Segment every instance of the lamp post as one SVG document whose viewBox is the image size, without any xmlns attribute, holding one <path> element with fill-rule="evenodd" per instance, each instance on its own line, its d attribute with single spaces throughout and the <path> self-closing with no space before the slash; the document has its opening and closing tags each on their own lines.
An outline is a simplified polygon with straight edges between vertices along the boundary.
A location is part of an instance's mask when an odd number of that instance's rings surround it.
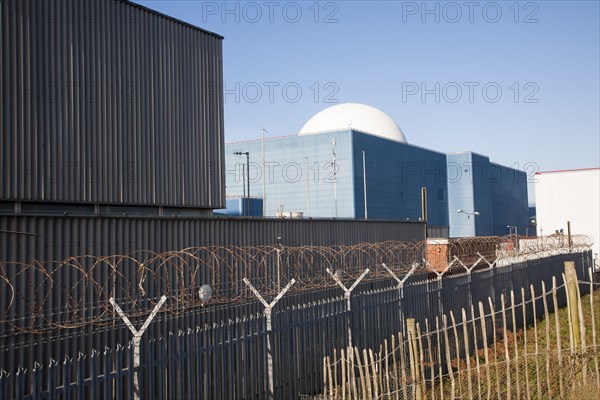
<svg viewBox="0 0 600 400">
<path fill-rule="evenodd" d="M 337 174 L 336 153 L 336 145 L 335 138 L 332 138 L 332 164 L 334 180 L 333 185 L 334 183 L 333 189 L 334 187 L 334 203 L 335 211 L 334 215 L 337 219 L 338 215 L 337 200 Z"/>
<path fill-rule="evenodd" d="M 265 133 L 266 131 L 263 127 L 262 132 L 262 186 L 262 195 L 263 209 L 262 214 L 263 212 L 263 217 L 266 217 L 266 180 L 265 159 L 265 146 L 264 148 L 265 140 Z"/>
<path fill-rule="evenodd" d="M 366 169 L 365 156 L 365 152 L 363 149 L 362 153 L 363 171 L 363 177 L 364 197 L 364 216 L 365 220 L 368 219 L 367 197 L 367 190 Z"/>
<path fill-rule="evenodd" d="M 249 210 L 250 198 L 250 188 L 249 167 L 249 152 L 242 152 L 238 151 L 233 153 L 233 154 L 238 156 L 245 155 L 247 159 L 246 166 L 246 171 L 247 191 L 246 209 L 244 213 L 245 214 L 247 214 Z"/>
<path fill-rule="evenodd" d="M 526 236 L 530 236 L 528 234 L 528 229 L 531 228 L 535 229 L 536 225 L 535 227 L 536 220 L 535 219 L 531 219 L 533 220 L 529 221 L 529 225 L 526 228 L 526 233 L 525 231 Z"/>
<path fill-rule="evenodd" d="M 518 234 L 518 230 L 517 226 L 513 226 L 507 225 L 507 226 L 509 229 L 509 236 L 512 235 L 512 231 L 514 228 L 514 241 L 517 252 L 518 254 L 519 248 Z"/>
<path fill-rule="evenodd" d="M 473 216 L 479 216 L 480 214 L 478 211 L 468 212 L 458 208 L 457 213 L 462 213 L 466 215 L 467 215 L 468 221 L 469 226 L 470 236 L 475 236 L 474 228 L 473 227 L 470 222 L 470 217 Z"/>
<path fill-rule="evenodd" d="M 515 232 L 514 235 L 517 236 L 517 226 L 513 226 L 507 225 L 507 228 L 509 228 L 509 235 L 512 235 L 512 230 L 514 229 Z"/>
<path fill-rule="evenodd" d="M 311 213 L 310 186 L 310 180 L 309 173 L 310 175 L 309 163 L 309 159 L 308 157 L 304 157 L 306 161 L 306 173 L 307 175 L 306 179 L 307 189 L 307 207 L 308 215 L 309 219 L 311 217 Z"/>
</svg>

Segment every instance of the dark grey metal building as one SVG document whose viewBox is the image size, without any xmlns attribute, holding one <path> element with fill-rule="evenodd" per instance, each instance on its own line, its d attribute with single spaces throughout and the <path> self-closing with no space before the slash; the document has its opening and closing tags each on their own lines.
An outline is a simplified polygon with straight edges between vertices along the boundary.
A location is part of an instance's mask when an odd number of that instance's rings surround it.
<svg viewBox="0 0 600 400">
<path fill-rule="evenodd" d="M 14 207 L 18 212 L 22 202 L 103 205 L 152 206 L 184 207 L 207 210 L 224 206 L 222 67 L 222 37 L 124 0 L 47 1 L 43 0 L 3 1 L 1 5 L 2 51 L 0 58 L 0 74 L 3 84 L 0 156 L 0 200 L 5 210 Z"/>
</svg>

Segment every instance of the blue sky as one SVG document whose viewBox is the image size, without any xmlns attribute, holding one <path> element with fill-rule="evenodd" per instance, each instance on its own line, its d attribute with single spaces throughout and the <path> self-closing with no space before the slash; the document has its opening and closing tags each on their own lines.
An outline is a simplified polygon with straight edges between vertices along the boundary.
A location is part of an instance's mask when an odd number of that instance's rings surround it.
<svg viewBox="0 0 600 400">
<path fill-rule="evenodd" d="M 317 112 L 338 102 L 360 102 L 378 107 L 396 120 L 410 143 L 445 152 L 471 150 L 489 156 L 493 161 L 527 170 L 527 172 L 600 166 L 600 42 L 600 9 L 598 1 L 485 2 L 337 1 L 262 2 L 162 1 L 136 1 L 141 4 L 224 36 L 225 124 L 226 142 L 258 138 L 263 127 L 276 136 L 297 133 L 305 122 Z"/>
</svg>

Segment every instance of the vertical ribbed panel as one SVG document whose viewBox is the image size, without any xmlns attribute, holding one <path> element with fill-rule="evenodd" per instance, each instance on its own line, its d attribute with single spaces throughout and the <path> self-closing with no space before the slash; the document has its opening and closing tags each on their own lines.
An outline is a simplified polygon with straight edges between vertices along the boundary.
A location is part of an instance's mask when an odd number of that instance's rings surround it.
<svg viewBox="0 0 600 400">
<path fill-rule="evenodd" d="M 222 78 L 222 54 L 221 37 L 124 1 L 110 0 L 51 1 L 29 0 L 0 2 L 0 22 L 2 49 L 0 63 L 3 92 L 1 101 L 2 121 L 0 200 L 80 202 L 138 205 L 164 205 L 214 208 L 224 205 Z"/>
<path fill-rule="evenodd" d="M 262 219 L 191 218 L 183 219 L 130 217 L 20 216 L 11 215 L 0 218 L 1 241 L 0 246 L 0 261 L 61 260 L 70 256 L 127 254 L 136 250 L 148 250 L 159 252 L 178 250 L 189 247 L 208 245 L 230 245 L 243 246 L 248 245 L 275 244 L 278 236 L 282 238 L 282 244 L 290 246 L 307 245 L 349 245 L 367 242 L 373 243 L 391 240 L 398 241 L 419 241 L 425 239 L 425 223 L 414 222 L 342 220 Z M 13 231 L 34 233 L 38 236 L 9 234 L 5 231 Z"/>
</svg>

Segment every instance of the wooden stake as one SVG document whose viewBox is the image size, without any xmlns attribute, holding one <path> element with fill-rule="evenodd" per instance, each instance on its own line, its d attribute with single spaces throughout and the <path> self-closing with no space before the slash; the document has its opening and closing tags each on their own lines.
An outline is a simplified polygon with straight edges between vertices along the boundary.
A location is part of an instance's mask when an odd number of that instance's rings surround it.
<svg viewBox="0 0 600 400">
<path fill-rule="evenodd" d="M 327 358 L 326 356 L 323 360 L 323 385 L 325 397 L 327 396 L 327 390 L 328 388 L 327 383 L 328 385 L 327 376 Z"/>
<path fill-rule="evenodd" d="M 355 357 L 355 353 L 352 347 L 349 347 L 347 353 L 347 357 L 349 361 L 349 366 L 348 370 L 349 370 L 351 386 L 353 397 L 350 395 L 351 398 L 355 399 L 359 399 L 358 384 L 356 374 L 355 361 L 354 363 Z"/>
<path fill-rule="evenodd" d="M 526 309 L 526 303 L 525 292 L 524 288 L 521 288 L 522 302 L 522 313 L 523 321 L 524 343 L 523 348 L 524 370 L 525 378 L 526 392 L 527 400 L 531 400 L 529 377 L 528 360 L 527 355 L 528 351 L 527 346 L 527 332 Z"/>
<path fill-rule="evenodd" d="M 334 390 L 333 397 L 336 399 L 340 398 L 339 397 L 339 390 L 337 370 L 337 355 L 336 350 L 334 347 L 333 354 L 334 359 L 333 366 L 333 376 Z"/>
<path fill-rule="evenodd" d="M 327 363 L 329 366 L 328 370 L 327 368 L 327 373 L 329 376 L 329 395 L 333 400 L 334 396 L 334 391 L 337 391 L 336 384 L 334 380 L 333 379 L 333 374 L 331 368 L 331 360 L 328 356 L 327 359 Z"/>
<path fill-rule="evenodd" d="M 454 315 L 452 311 L 450 311 L 450 315 L 451 319 L 455 342 L 455 347 L 457 366 L 457 375 L 459 383 L 459 390 L 462 395 L 463 388 L 462 390 L 462 380 L 460 364 L 460 349 L 458 333 L 456 322 Z"/>
<path fill-rule="evenodd" d="M 333 399 L 334 397 L 335 384 L 333 380 L 331 364 L 331 361 L 328 355 L 327 359 L 328 369 L 327 374 L 328 372 L 328 380 L 330 387 L 329 393 L 331 398 Z"/>
<path fill-rule="evenodd" d="M 456 396 L 455 388 L 456 389 L 454 376 L 451 359 L 451 352 L 449 339 L 448 334 L 448 326 L 447 319 L 446 315 L 443 315 L 442 318 L 445 346 L 445 350 L 447 366 L 451 382 L 451 394 L 450 399 L 454 399 Z M 441 374 L 440 376 L 440 383 L 441 381 Z M 443 391 L 442 393 L 442 399 L 443 397 Z"/>
<path fill-rule="evenodd" d="M 478 399 L 482 399 L 481 379 L 481 375 L 480 364 L 478 353 L 477 334 L 477 327 L 475 314 L 474 310 L 474 306 L 471 302 L 471 309 L 473 336 L 473 341 L 474 353 L 476 363 L 477 377 Z"/>
<path fill-rule="evenodd" d="M 512 396 L 511 384 L 510 363 L 510 355 L 508 345 L 508 341 L 507 332 L 508 334 L 506 317 L 505 298 L 504 293 L 502 293 L 501 296 L 502 320 L 503 320 L 503 338 L 505 351 L 506 367 L 506 380 L 507 378 L 506 387 L 507 388 L 506 395 L 507 400 L 511 400 Z M 499 395 L 499 399 L 503 397 Z"/>
<path fill-rule="evenodd" d="M 577 351 L 581 345 L 581 334 L 580 321 L 578 307 L 579 302 L 577 292 L 578 283 L 577 282 L 577 277 L 575 269 L 575 265 L 573 261 L 564 261 L 565 277 L 565 283 L 567 287 L 567 296 L 569 304 L 569 308 L 571 317 L 571 326 L 573 334 L 573 345 L 574 351 Z"/>
<path fill-rule="evenodd" d="M 388 344 L 387 339 L 384 339 L 384 343 L 385 363 L 385 378 L 386 384 L 387 398 L 391 398 L 391 393 L 392 393 L 390 385 L 389 376 L 389 359 Z"/>
<path fill-rule="evenodd" d="M 521 392 L 519 372 L 519 361 L 520 363 L 519 357 L 517 335 L 516 307 L 514 294 L 514 290 L 511 290 L 511 309 L 513 330 L 513 334 L 515 354 L 514 361 L 515 359 L 515 372 L 517 391 L 517 399 L 521 399 Z"/>
<path fill-rule="evenodd" d="M 430 365 L 430 372 L 431 378 L 430 376 L 431 388 L 431 399 L 434 400 L 435 398 L 435 363 L 433 359 L 431 345 L 431 335 L 428 324 L 428 320 L 426 317 L 425 322 L 426 331 L 425 333 L 427 338 L 428 356 L 428 361 Z"/>
<path fill-rule="evenodd" d="M 360 377 L 361 385 L 362 390 L 363 400 L 369 400 L 369 397 L 367 393 L 367 385 L 365 382 L 365 376 L 362 367 L 361 361 L 361 357 L 359 351 L 357 347 L 354 348 L 354 353 L 356 358 L 356 362 L 358 367 Z"/>
<path fill-rule="evenodd" d="M 399 337 L 399 341 L 401 366 L 401 370 L 402 380 L 401 384 L 402 388 L 403 396 L 404 399 L 408 399 L 407 390 L 407 386 L 408 382 L 406 374 L 407 370 L 405 357 L 406 355 L 404 345 L 404 340 L 403 336 L 400 331 L 398 335 Z"/>
<path fill-rule="evenodd" d="M 496 390 L 497 398 L 500 399 L 501 397 L 500 379 L 498 379 L 499 375 L 498 367 L 497 350 L 497 336 L 495 308 L 491 297 L 488 297 L 488 301 L 492 320 L 493 340 L 494 346 L 493 345 L 494 353 L 494 368 L 496 379 Z"/>
<path fill-rule="evenodd" d="M 419 383 L 419 374 L 420 368 L 418 364 L 418 347 L 416 335 L 416 329 L 415 322 L 414 318 L 407 318 L 407 330 L 409 337 L 408 341 L 410 360 L 410 366 L 412 379 L 413 391 L 413 398 L 420 400 L 422 399 Z"/>
<path fill-rule="evenodd" d="M 490 369 L 489 364 L 490 364 L 488 348 L 487 343 L 487 332 L 485 322 L 485 314 L 483 304 L 480 300 L 479 305 L 480 320 L 483 338 L 482 342 L 484 350 L 485 368 L 486 378 L 487 394 L 487 398 L 490 399 L 491 397 L 491 390 L 492 385 L 491 380 Z"/>
<path fill-rule="evenodd" d="M 345 355 L 347 363 L 346 368 L 348 388 L 348 398 L 350 399 L 354 398 L 357 399 L 356 392 L 353 397 L 353 391 L 352 387 L 355 382 L 353 380 L 353 371 L 355 368 L 352 359 L 353 352 L 352 348 L 348 346 L 346 349 Z"/>
<path fill-rule="evenodd" d="M 581 354 L 585 354 L 587 346 L 586 345 L 586 332 L 582 307 L 581 295 L 578 282 L 575 286 L 577 295 L 578 316 L 581 336 L 580 340 L 580 347 L 578 350 Z M 584 359 L 582 363 L 582 374 L 583 384 L 587 386 L 587 365 Z"/>
<path fill-rule="evenodd" d="M 402 382 L 398 374 L 397 369 L 397 363 L 396 352 L 398 351 L 396 348 L 395 340 L 395 336 L 393 334 L 391 343 L 393 360 L 392 359 L 393 364 L 394 374 L 393 373 L 394 381 L 397 385 L 393 388 L 396 393 L 396 400 L 399 400 L 399 390 L 401 386 L 405 389 L 405 382 Z M 401 342 L 401 337 L 400 340 Z"/>
<path fill-rule="evenodd" d="M 384 345 L 380 344 L 379 355 L 377 359 L 378 377 L 378 379 L 380 390 L 383 394 L 384 386 L 384 375 L 382 371 L 383 371 L 383 346 Z"/>
<path fill-rule="evenodd" d="M 570 302 L 569 289 L 567 283 L 567 277 L 563 272 L 562 276 L 564 284 L 566 296 L 567 303 L 568 325 L 569 329 L 570 351 L 571 355 L 573 355 L 575 350 L 574 340 L 573 327 L 573 322 L 571 309 Z"/>
<path fill-rule="evenodd" d="M 372 349 L 369 349 L 370 363 L 371 364 L 373 388 L 372 393 L 373 395 L 376 400 L 379 396 L 379 382 L 377 369 L 377 365 Z M 365 354 L 365 362 L 368 366 L 368 362 L 369 362 L 366 358 L 366 351 Z"/>
<path fill-rule="evenodd" d="M 425 374 L 425 370 L 424 353 L 422 343 L 422 337 L 419 322 L 416 325 L 417 334 L 418 352 L 418 356 L 420 368 L 419 375 L 419 380 L 421 388 L 421 397 L 425 400 L 426 394 Z"/>
<path fill-rule="evenodd" d="M 468 391 L 469 399 L 472 400 L 473 398 L 473 392 L 472 383 L 470 355 L 468 330 L 467 327 L 468 323 L 466 315 L 466 312 L 464 308 L 462 308 L 463 330 L 463 336 L 465 352 L 465 356 L 467 365 L 467 369 Z"/>
<path fill-rule="evenodd" d="M 552 394 L 552 390 L 550 376 L 550 360 L 551 356 L 550 337 L 550 324 L 548 307 L 547 302 L 547 295 L 545 283 L 542 279 L 541 285 L 542 286 L 544 314 L 546 341 L 546 381 L 548 389 L 548 397 L 553 398 Z"/>
<path fill-rule="evenodd" d="M 436 323 L 436 332 L 437 354 L 439 386 L 440 398 L 443 398 L 444 394 L 443 387 L 443 370 L 442 353 L 441 355 L 442 347 L 442 342 L 440 339 L 440 329 L 439 320 L 438 316 L 435 317 Z M 449 368 L 449 374 L 452 375 L 452 370 Z M 435 383 L 435 379 L 434 380 Z"/>
<path fill-rule="evenodd" d="M 559 385 L 560 397 L 563 398 L 565 396 L 563 384 L 563 373 L 562 356 L 562 352 L 560 330 L 560 324 L 558 303 L 557 296 L 557 288 L 556 277 L 552 277 L 552 283 L 553 287 L 552 288 L 553 301 L 555 321 L 556 337 L 557 355 L 558 359 L 559 381 Z"/>
<path fill-rule="evenodd" d="M 366 349 L 363 349 L 364 370 L 365 376 L 365 381 L 366 389 L 365 391 L 368 396 L 369 400 L 373 398 L 373 394 L 371 386 L 371 378 L 369 370 L 369 364 L 368 354 Z"/>
<path fill-rule="evenodd" d="M 592 268 L 589 268 L 590 286 L 590 302 L 592 334 L 592 348 L 593 354 L 596 379 L 597 390 L 600 391 L 600 374 L 598 358 L 598 354 L 596 336 L 596 331 L 594 307 L 594 298 L 593 275 Z"/>
<path fill-rule="evenodd" d="M 534 323 L 534 331 L 535 353 L 535 362 L 536 374 L 537 394 L 538 398 L 541 398 L 541 382 L 539 368 L 539 357 L 538 330 L 537 315 L 535 290 L 533 284 L 531 284 L 530 288 L 532 300 L 533 315 Z"/>
</svg>

